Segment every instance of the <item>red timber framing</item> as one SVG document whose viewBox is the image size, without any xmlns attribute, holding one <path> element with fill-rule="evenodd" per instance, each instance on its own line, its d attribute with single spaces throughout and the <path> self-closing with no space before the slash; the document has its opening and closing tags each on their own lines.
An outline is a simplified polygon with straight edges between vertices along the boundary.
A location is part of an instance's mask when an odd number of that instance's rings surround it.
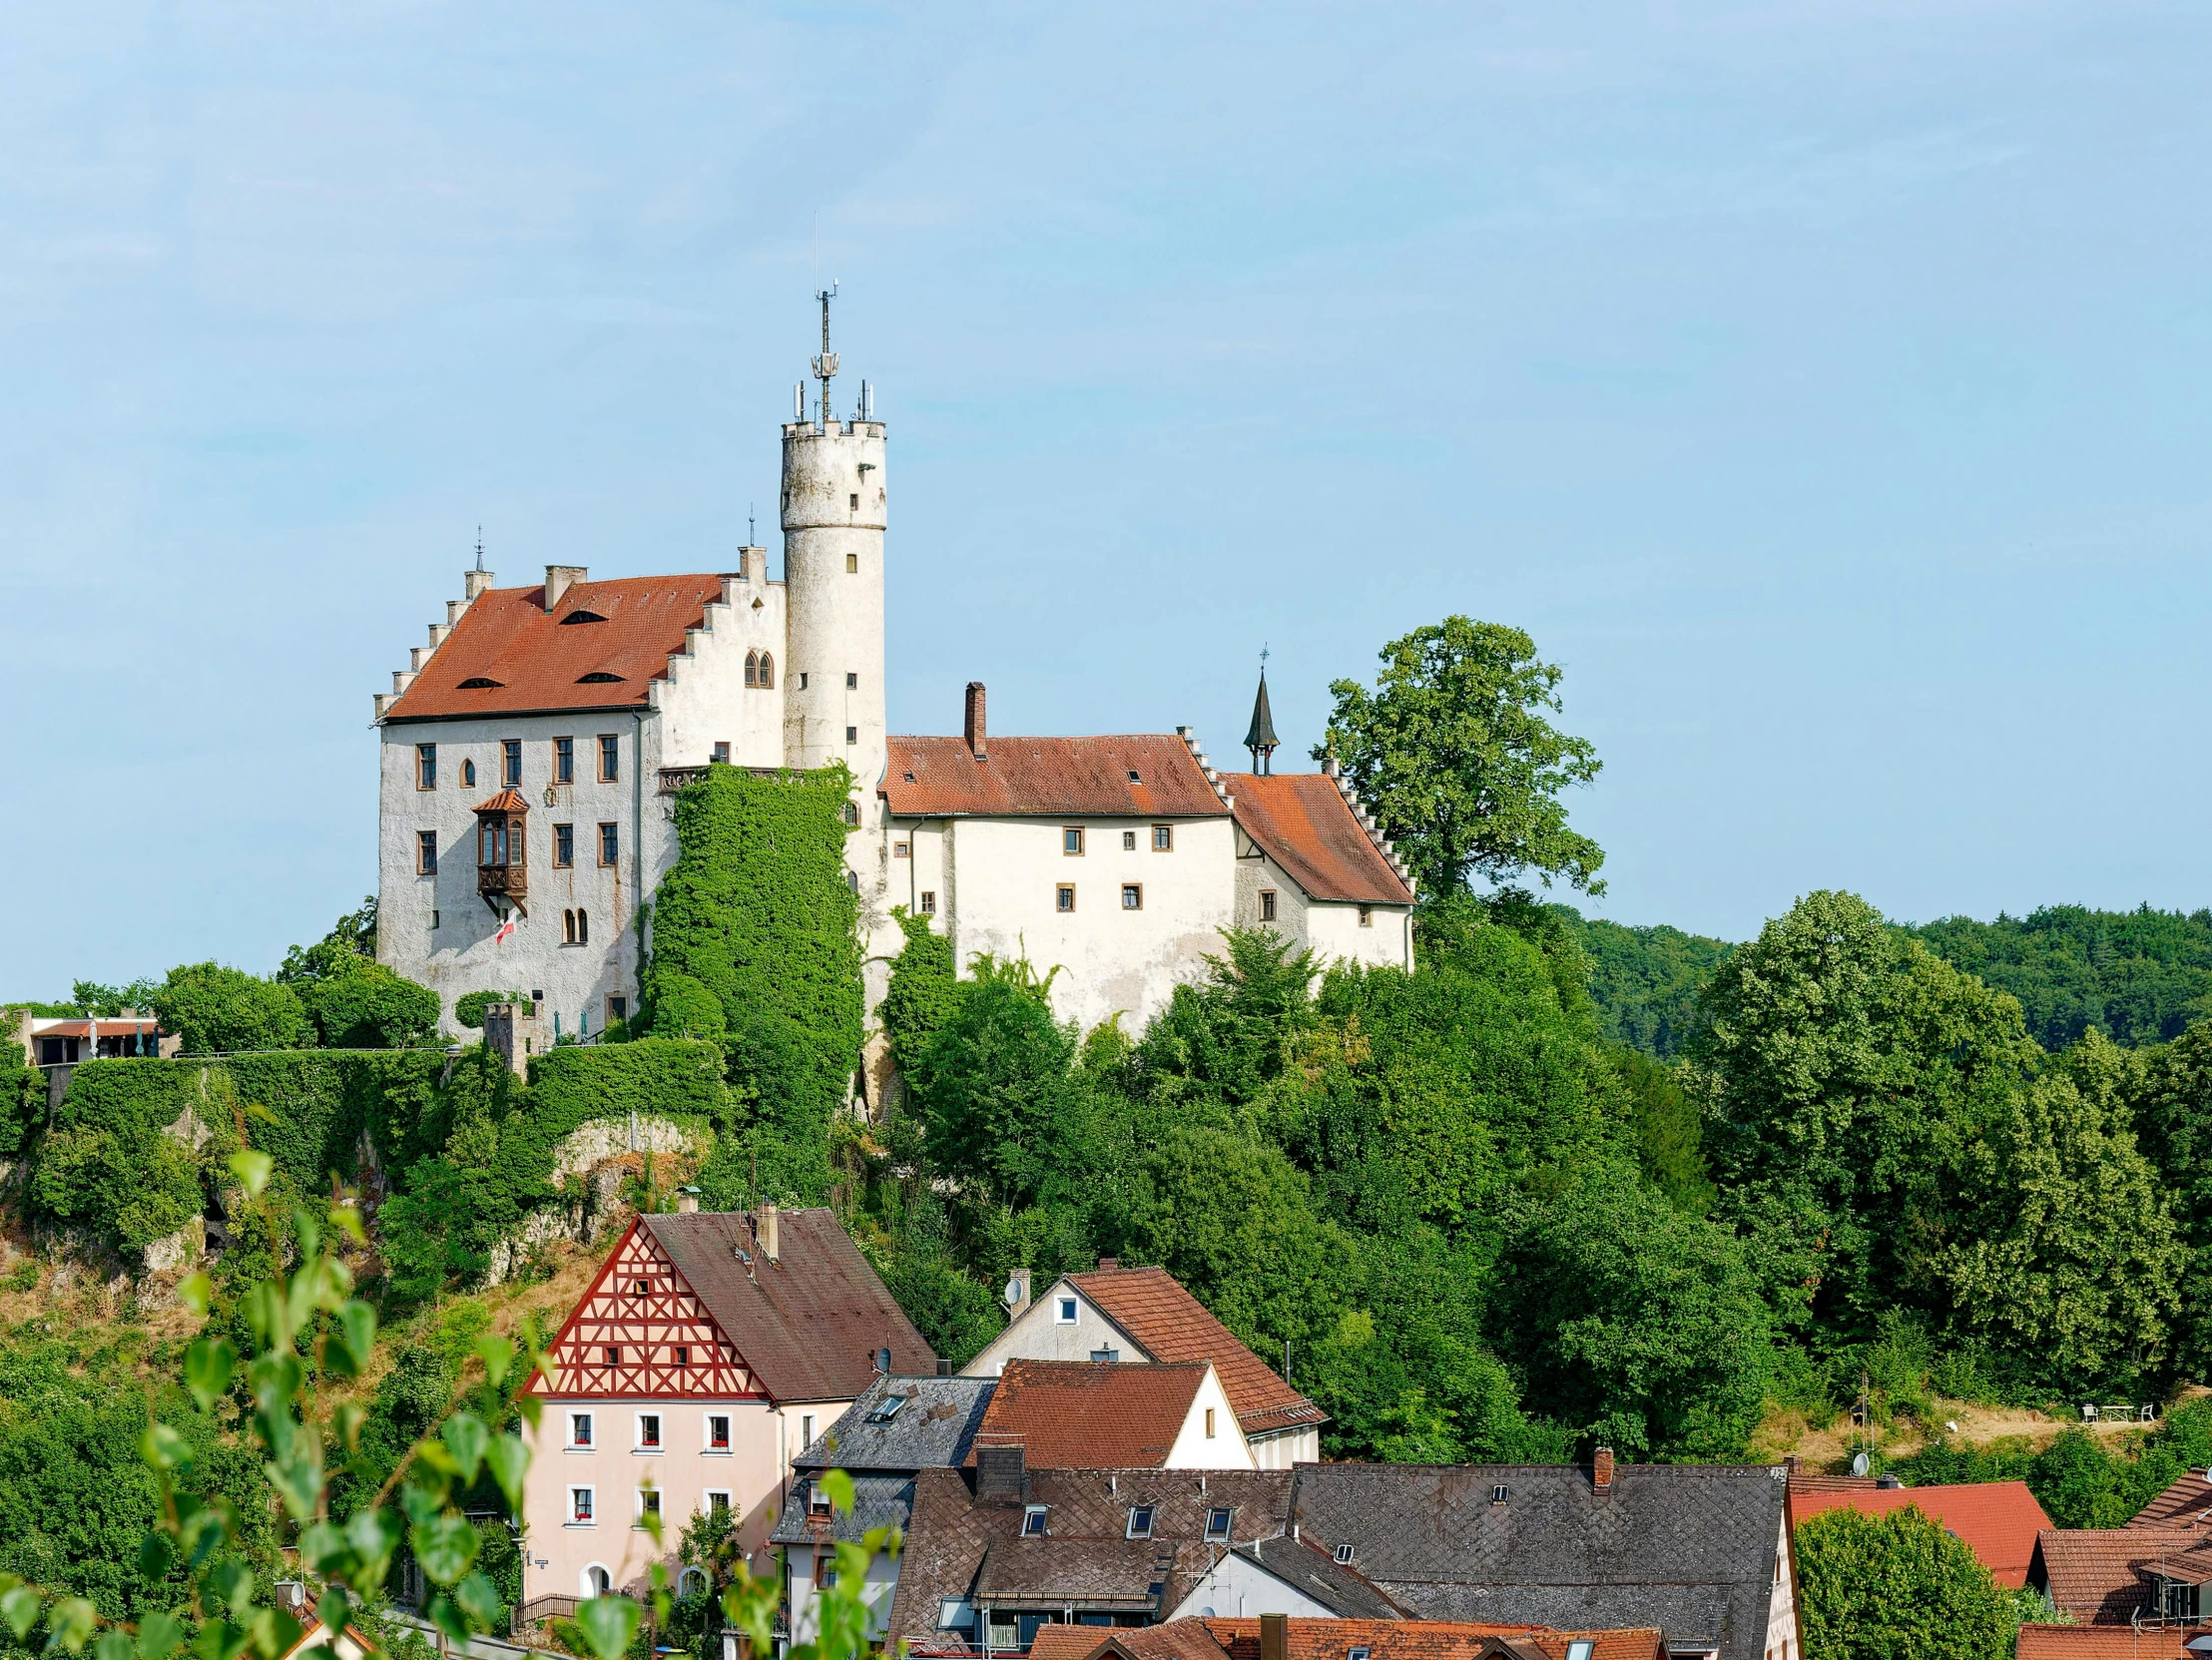
<svg viewBox="0 0 2212 1660">
<path fill-rule="evenodd" d="M 634 1220 L 547 1350 L 548 1371 L 532 1381 L 532 1390 L 545 1398 L 711 1398 L 721 1400 L 768 1397 L 766 1389 L 640 1221 Z M 610 1349 L 620 1357 L 610 1364 Z"/>
</svg>

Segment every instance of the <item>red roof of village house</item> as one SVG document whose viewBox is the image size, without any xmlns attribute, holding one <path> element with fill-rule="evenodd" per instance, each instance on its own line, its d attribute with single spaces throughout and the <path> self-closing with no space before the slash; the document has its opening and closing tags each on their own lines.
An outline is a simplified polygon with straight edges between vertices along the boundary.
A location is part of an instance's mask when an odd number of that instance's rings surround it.
<svg viewBox="0 0 2212 1660">
<path fill-rule="evenodd" d="M 1225 817 L 1229 812 L 1180 736 L 1134 735 L 1064 738 L 992 737 L 979 760 L 960 737 L 890 736 L 881 793 L 893 815 L 902 817 L 1183 818 Z"/>
<path fill-rule="evenodd" d="M 2126 1624 L 2146 1608 L 2152 1589 L 2147 1564 L 2196 1544 L 2203 1536 L 2193 1529 L 2144 1527 L 2140 1528 L 2043 1530 L 2037 1537 L 2036 1554 L 2042 1564 L 2043 1581 L 2056 1605 L 2084 1622 L 2094 1624 Z"/>
<path fill-rule="evenodd" d="M 1887 1515 L 1912 1505 L 1966 1544 L 2000 1585 L 2013 1589 L 2024 1586 L 2038 1535 L 2052 1525 L 2024 1481 L 1803 1491 L 1794 1479 L 1787 1500 L 1792 1527 L 1830 1509 L 1848 1508 L 1870 1515 Z"/>
<path fill-rule="evenodd" d="M 385 720 L 401 721 L 544 711 L 637 708 L 647 703 L 647 683 L 667 676 L 667 658 L 684 650 L 686 631 L 704 623 L 706 603 L 721 598 L 723 577 L 711 573 L 573 582 L 548 616 L 543 607 L 544 586 L 486 590 L 471 603 L 407 689 L 386 711 Z M 492 686 L 461 689 L 468 680 L 489 680 Z M 604 621 L 569 621 L 587 613 Z M 593 674 L 617 679 L 585 681 Z"/>
<path fill-rule="evenodd" d="M 2192 1468 L 2182 1474 L 2126 1523 L 2126 1527 L 2212 1527 L 2212 1474 Z"/>
<path fill-rule="evenodd" d="M 1016 1359 L 1007 1361 L 978 1428 L 978 1442 L 992 1435 L 1020 1435 L 1026 1465 L 1033 1468 L 1134 1469 L 1162 1466 L 1189 1414 L 1208 1368 L 1203 1364 L 1121 1365 L 1109 1362 L 1063 1362 Z"/>
<path fill-rule="evenodd" d="M 1374 904 L 1411 904 L 1414 896 L 1367 833 L 1333 780 L 1322 774 L 1267 775 L 1223 774 L 1221 782 L 1234 801 L 1237 825 L 1314 899 Z"/>
<path fill-rule="evenodd" d="M 1352 1645 L 1368 1648 L 1373 1660 L 1471 1660 L 1487 1652 L 1562 1660 L 1571 1640 L 1592 1641 L 1591 1660 L 1665 1660 L 1664 1636 L 1657 1628 L 1571 1631 L 1517 1624 L 1292 1618 L 1287 1621 L 1287 1660 L 1342 1660 Z M 1134 1660 L 1260 1660 L 1260 1621 L 1255 1618 L 1185 1618 L 1147 1627 L 1108 1630 L 1077 1625 L 1040 1626 L 1030 1650 L 1030 1660 L 1088 1660 L 1092 1655 L 1122 1653 Z"/>
<path fill-rule="evenodd" d="M 1069 1276 L 1070 1282 L 1156 1362 L 1211 1361 L 1246 1435 L 1326 1420 L 1325 1412 L 1276 1374 L 1163 1268 L 1105 1268 Z"/>
<path fill-rule="evenodd" d="M 2202 1628 L 2149 1628 L 2137 1630 L 2125 1625 L 2067 1625 L 2023 1624 L 2019 1629 L 2014 1660 L 2170 1660 L 2203 1652 L 2186 1647 L 2191 1638 L 2203 1636 Z"/>
</svg>

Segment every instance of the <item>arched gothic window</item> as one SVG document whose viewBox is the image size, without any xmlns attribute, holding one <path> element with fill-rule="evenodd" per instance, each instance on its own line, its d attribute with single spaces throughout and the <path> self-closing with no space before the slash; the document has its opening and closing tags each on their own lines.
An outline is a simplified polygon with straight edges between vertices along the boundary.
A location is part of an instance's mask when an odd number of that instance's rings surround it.
<svg viewBox="0 0 2212 1660">
<path fill-rule="evenodd" d="M 564 944 L 577 944 L 576 912 L 571 909 L 565 909 L 563 914 L 564 920 Z"/>
<path fill-rule="evenodd" d="M 775 685 L 773 657 L 764 651 L 759 658 L 759 686 L 772 689 Z"/>
<path fill-rule="evenodd" d="M 759 683 L 759 656 L 757 652 L 749 651 L 746 656 L 744 670 L 744 684 L 748 687 L 756 687 Z"/>
<path fill-rule="evenodd" d="M 585 909 L 579 908 L 575 914 L 576 943 L 581 945 L 589 943 L 588 913 Z"/>
<path fill-rule="evenodd" d="M 849 827 L 857 827 L 860 821 L 858 804 L 848 801 L 843 804 L 842 812 L 843 822 Z"/>
</svg>

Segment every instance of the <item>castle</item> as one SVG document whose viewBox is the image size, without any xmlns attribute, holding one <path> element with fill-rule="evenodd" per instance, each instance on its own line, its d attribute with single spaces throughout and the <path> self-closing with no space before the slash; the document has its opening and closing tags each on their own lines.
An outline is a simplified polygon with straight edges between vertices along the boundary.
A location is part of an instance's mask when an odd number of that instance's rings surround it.
<svg viewBox="0 0 2212 1660">
<path fill-rule="evenodd" d="M 678 854 L 670 798 L 711 763 L 761 769 L 849 767 L 847 877 L 859 899 L 871 1013 L 903 941 L 891 907 L 931 917 L 965 966 L 983 951 L 1063 968 L 1051 991 L 1058 1014 L 1088 1026 L 1120 1012 L 1138 1028 L 1220 947 L 1223 927 L 1269 925 L 1322 957 L 1410 966 L 1412 880 L 1336 773 L 1277 776 L 1264 677 L 1247 739 L 1253 772 L 1217 771 L 1191 732 L 1072 738 L 999 737 L 988 732 L 984 687 L 968 684 L 960 736 L 891 736 L 884 704 L 886 437 L 864 380 L 849 420 L 833 414 L 827 294 L 815 414 L 802 381 L 782 437 L 783 576 L 772 581 L 765 547 L 741 547 L 734 571 L 593 581 L 584 567 L 546 566 L 543 584 L 501 589 L 480 562 L 374 707 L 380 742 L 378 959 L 440 993 L 447 1022 L 466 991 L 525 992 L 541 1015 L 541 1033 L 594 1035 L 637 1008 L 641 910 Z"/>
</svg>

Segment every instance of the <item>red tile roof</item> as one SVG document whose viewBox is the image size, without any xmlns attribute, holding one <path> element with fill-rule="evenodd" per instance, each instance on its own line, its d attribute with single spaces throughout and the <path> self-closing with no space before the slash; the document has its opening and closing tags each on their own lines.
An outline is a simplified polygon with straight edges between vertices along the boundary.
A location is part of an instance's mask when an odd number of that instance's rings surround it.
<svg viewBox="0 0 2212 1660">
<path fill-rule="evenodd" d="M 978 1436 L 1021 1435 L 1027 1467 L 1058 1469 L 1134 1469 L 1162 1466 L 1190 1413 L 1207 1369 L 1203 1364 L 1155 1365 L 1018 1360 L 1007 1361 L 978 1430 Z"/>
<path fill-rule="evenodd" d="M 2166 1660 L 2198 1653 L 2185 1647 L 2190 1639 L 2202 1635 L 2202 1628 L 2133 1629 L 2123 1625 L 2061 1625 L 2023 1624 L 2019 1630 L 2014 1660 Z"/>
<path fill-rule="evenodd" d="M 475 814 L 509 814 L 527 812 L 529 807 L 527 799 L 514 789 L 508 787 L 472 810 Z"/>
<path fill-rule="evenodd" d="M 2179 1476 L 2127 1523 L 2127 1527 L 2212 1527 L 2212 1476 L 2201 1470 L 2192 1469 Z"/>
<path fill-rule="evenodd" d="M 1343 1660 L 1351 1646 L 1367 1647 L 1373 1660 L 1473 1660 L 1488 1653 L 1563 1660 L 1569 1642 L 1584 1638 L 1593 1642 L 1592 1660 L 1665 1660 L 1664 1636 L 1657 1628 L 1570 1631 L 1524 1625 L 1418 1621 L 1292 1618 L 1287 1621 L 1287 1660 Z M 1186 1618 L 1148 1627 L 1107 1630 L 1096 1627 L 1054 1625 L 1040 1628 L 1030 1650 L 1031 1660 L 1083 1660 L 1120 1654 L 1132 1660 L 1260 1660 L 1260 1620 L 1253 1618 Z"/>
<path fill-rule="evenodd" d="M 2153 1587 L 2146 1566 L 2162 1556 L 2186 1550 L 2202 1538 L 2194 1529 L 2144 1527 L 2090 1530 L 2045 1530 L 2038 1535 L 2035 1552 L 2053 1602 L 2079 1620 L 2095 1624 L 2124 1624 L 2146 1607 Z"/>
<path fill-rule="evenodd" d="M 1222 784 L 1234 800 L 1237 825 L 1314 899 L 1374 904 L 1411 904 L 1414 896 L 1368 835 L 1332 779 L 1320 774 L 1280 775 L 1222 774 Z"/>
<path fill-rule="evenodd" d="M 704 623 L 706 603 L 722 597 L 721 575 L 688 574 L 574 583 L 564 593 L 550 616 L 543 610 L 543 587 L 486 590 L 467 606 L 449 635 L 384 718 L 395 721 L 546 711 L 635 708 L 646 704 L 648 682 L 666 677 L 668 657 L 684 650 L 686 631 Z M 601 622 L 565 622 L 582 612 L 604 618 Z M 460 689 L 467 680 L 490 680 L 491 687 Z M 584 676 L 612 674 L 617 680 L 585 682 Z"/>
<path fill-rule="evenodd" d="M 1070 1282 L 1156 1362 L 1208 1361 L 1215 1367 L 1229 1400 L 1247 1436 L 1301 1424 L 1326 1422 L 1326 1413 L 1277 1375 L 1163 1268 L 1107 1268 L 1069 1276 Z"/>
<path fill-rule="evenodd" d="M 1182 739 L 1172 735 L 1128 735 L 1074 738 L 989 737 L 984 761 L 976 759 L 962 738 L 893 736 L 887 740 L 887 764 L 880 792 L 894 816 L 1206 818 L 1226 817 L 1229 811 Z"/>
<path fill-rule="evenodd" d="M 1846 1507 L 1868 1515 L 1887 1515 L 1914 1506 L 1965 1543 L 2000 1585 L 2015 1589 L 2024 1586 L 2038 1534 L 2050 1528 L 2052 1523 L 2023 1481 L 1806 1491 L 1793 1479 L 1788 1502 L 1792 1526 L 1827 1511 Z"/>
</svg>

